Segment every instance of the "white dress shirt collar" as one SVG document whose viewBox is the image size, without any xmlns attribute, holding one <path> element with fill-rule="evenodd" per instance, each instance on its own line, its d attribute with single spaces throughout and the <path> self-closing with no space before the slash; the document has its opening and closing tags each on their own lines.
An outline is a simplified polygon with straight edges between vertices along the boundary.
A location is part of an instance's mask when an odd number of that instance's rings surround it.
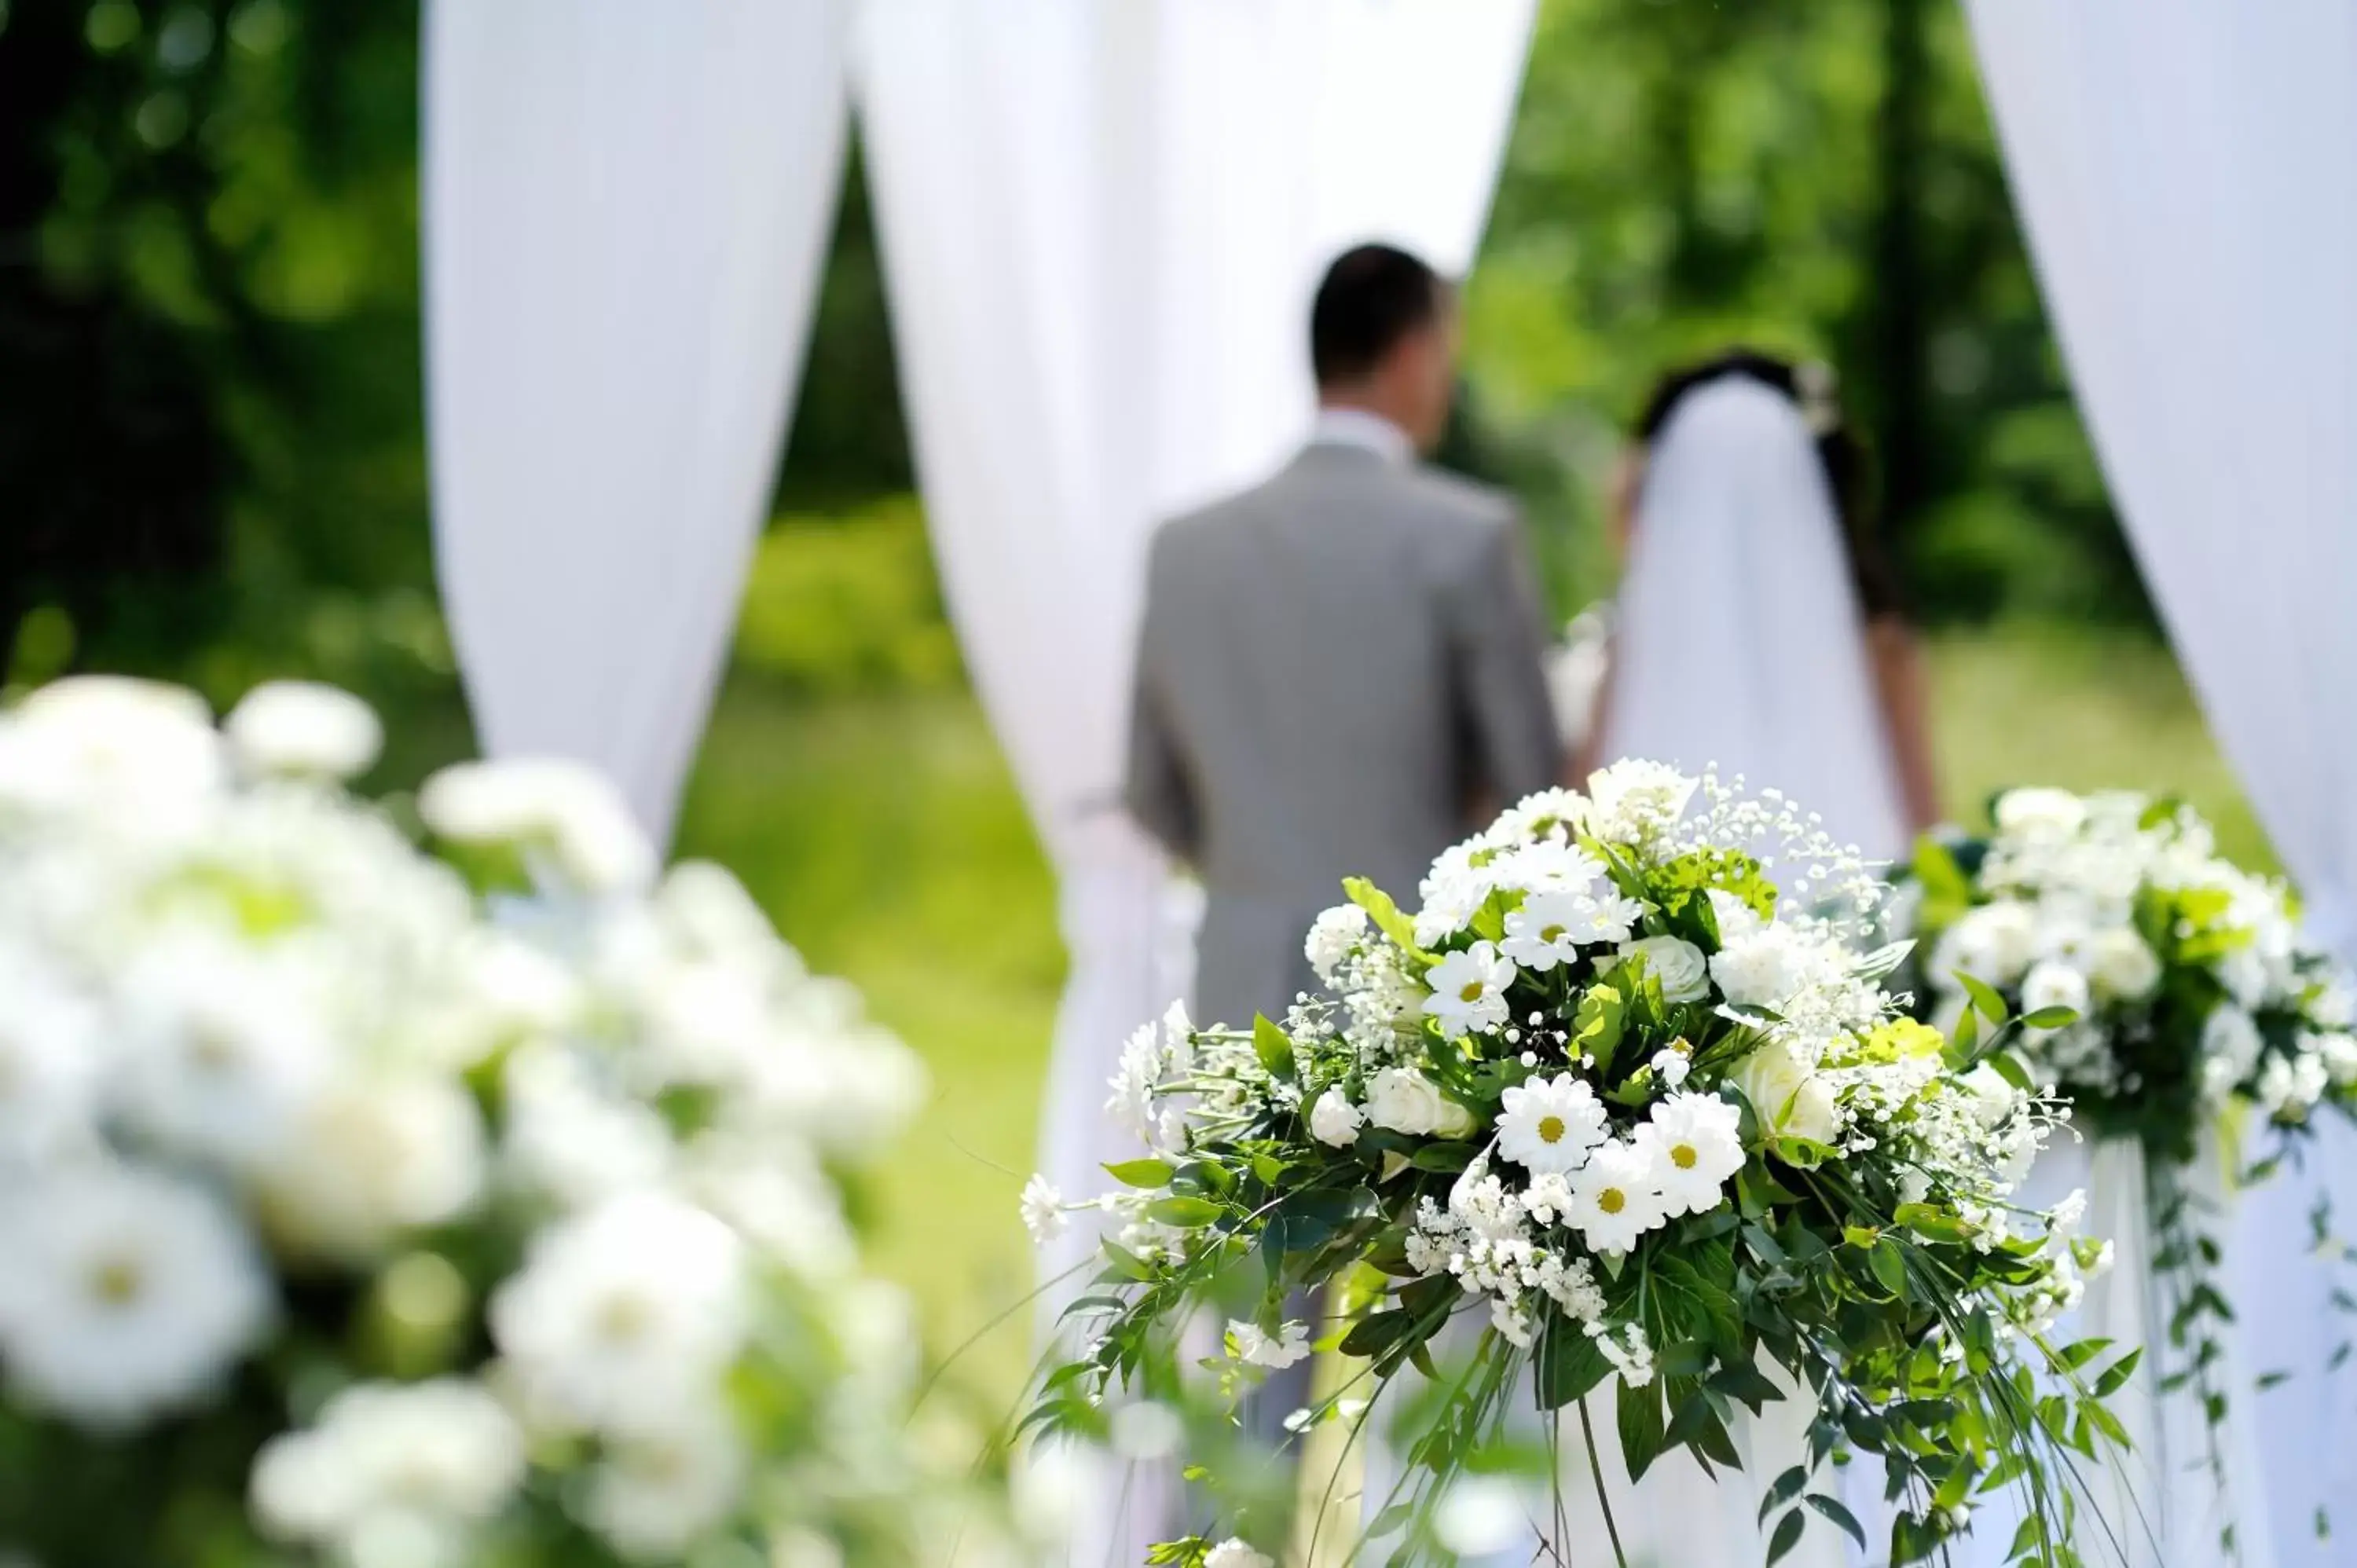
<svg viewBox="0 0 2357 1568">
<path fill-rule="evenodd" d="M 1312 445 L 1341 446 L 1369 452 L 1394 465 L 1406 466 L 1415 460 L 1414 442 L 1404 430 L 1382 415 L 1364 409 L 1329 406 L 1318 409 L 1310 439 Z"/>
</svg>

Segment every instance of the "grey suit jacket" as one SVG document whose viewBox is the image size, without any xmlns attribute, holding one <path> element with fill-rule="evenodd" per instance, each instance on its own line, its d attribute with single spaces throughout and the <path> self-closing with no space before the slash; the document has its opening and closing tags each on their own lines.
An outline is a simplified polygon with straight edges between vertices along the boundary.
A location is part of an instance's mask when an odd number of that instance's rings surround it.
<svg viewBox="0 0 2357 1568">
<path fill-rule="evenodd" d="M 1301 945 L 1316 913 L 1339 901 L 1340 878 L 1365 875 L 1413 908 L 1417 883 L 1435 854 L 1465 834 L 1477 800 L 1501 806 L 1557 780 L 1563 757 L 1543 670 L 1544 624 L 1512 507 L 1498 494 L 1437 471 L 1396 466 L 1355 447 L 1313 444 L 1266 484 L 1161 527 L 1154 540 L 1136 671 L 1125 800 L 1135 819 L 1200 872 L 1208 893 L 1194 1002 L 1198 1020 L 1244 1026 L 1256 1011 L 1275 1017 L 1313 982 Z"/>
</svg>

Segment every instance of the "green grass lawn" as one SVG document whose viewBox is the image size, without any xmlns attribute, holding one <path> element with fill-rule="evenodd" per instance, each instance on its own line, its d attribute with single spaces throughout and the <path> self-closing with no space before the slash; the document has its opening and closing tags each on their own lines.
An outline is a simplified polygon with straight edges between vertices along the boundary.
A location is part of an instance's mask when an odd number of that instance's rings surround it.
<svg viewBox="0 0 2357 1568">
<path fill-rule="evenodd" d="M 1041 1070 L 1063 966 L 1049 875 L 1005 765 L 975 704 L 962 693 L 807 698 L 742 669 L 727 683 L 689 791 L 678 849 L 732 865 L 814 966 L 849 977 L 931 1065 L 935 1093 L 913 1136 L 875 1179 L 870 1196 L 882 1266 L 920 1294 L 935 1349 L 946 1350 L 1021 1300 L 1030 1283 L 1015 1197 L 1029 1168 Z M 2267 853 L 2166 650 L 2137 639 L 2010 628 L 1934 639 L 1931 646 L 1941 761 L 1952 814 L 1975 814 L 1990 790 L 2007 784 L 2122 785 L 2183 793 L 2216 819 L 2230 852 L 2266 860 Z M 1028 1315 L 1020 1311 L 961 1359 L 966 1385 L 987 1402 L 1011 1400 L 1026 1360 Z"/>
</svg>

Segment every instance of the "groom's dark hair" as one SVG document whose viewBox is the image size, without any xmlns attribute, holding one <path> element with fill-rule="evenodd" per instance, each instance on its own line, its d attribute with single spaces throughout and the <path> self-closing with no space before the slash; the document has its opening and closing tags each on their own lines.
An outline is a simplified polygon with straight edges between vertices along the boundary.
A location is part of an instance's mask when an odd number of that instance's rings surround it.
<svg viewBox="0 0 2357 1568">
<path fill-rule="evenodd" d="M 1329 266 L 1317 293 L 1311 315 L 1311 365 L 1321 388 L 1364 376 L 1378 368 L 1403 338 L 1433 324 L 1441 312 L 1444 285 L 1438 275 L 1420 259 L 1391 246 L 1369 243 L 1347 251 Z"/>
</svg>

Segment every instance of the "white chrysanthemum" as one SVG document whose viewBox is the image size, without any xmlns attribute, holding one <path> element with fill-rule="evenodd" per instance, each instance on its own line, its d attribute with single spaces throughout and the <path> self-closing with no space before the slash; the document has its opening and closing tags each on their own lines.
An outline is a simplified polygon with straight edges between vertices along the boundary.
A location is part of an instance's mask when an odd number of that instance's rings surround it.
<svg viewBox="0 0 2357 1568">
<path fill-rule="evenodd" d="M 1448 954 L 1432 968 L 1426 978 L 1432 993 L 1424 1004 L 1426 1015 L 1439 1023 L 1446 1036 L 1456 1039 L 1469 1033 L 1493 1031 L 1506 1025 L 1510 1010 L 1504 993 L 1517 977 L 1516 966 L 1491 943 L 1482 940 L 1463 951 Z"/>
<path fill-rule="evenodd" d="M 25 949 L 11 943 L 0 946 L 0 1163 L 47 1158 L 91 1141 L 109 1044 L 101 1033 L 99 1014 L 91 1003 L 68 989 Z"/>
<path fill-rule="evenodd" d="M 203 699 L 185 688 L 119 676 L 88 675 L 62 679 L 30 693 L 0 724 L 0 803 L 38 812 L 104 813 L 116 831 L 131 833 L 177 830 L 189 825 L 206 800 L 218 794 L 227 779 L 227 762 Z"/>
<path fill-rule="evenodd" d="M 1723 1202 L 1725 1182 L 1741 1169 L 1746 1156 L 1739 1137 L 1740 1113 L 1735 1106 L 1713 1094 L 1680 1093 L 1652 1106 L 1648 1122 L 1635 1130 L 1633 1145 L 1649 1158 L 1668 1214 L 1706 1213 Z"/>
<path fill-rule="evenodd" d="M 1607 1114 L 1589 1083 L 1567 1072 L 1551 1079 L 1536 1079 L 1504 1090 L 1497 1123 L 1499 1154 L 1537 1174 L 1570 1172 L 1584 1165 L 1590 1151 L 1606 1139 Z"/>
<path fill-rule="evenodd" d="M 576 1208 L 660 1183 L 672 1165 L 674 1144 L 668 1125 L 651 1105 L 597 1085 L 581 1057 L 563 1047 L 541 1043 L 513 1052 L 505 1064 L 501 1164 L 509 1179 L 530 1192 Z"/>
<path fill-rule="evenodd" d="M 1660 986 L 1663 999 L 1673 1004 L 1698 1001 L 1709 994 L 1710 963 L 1698 947 L 1673 936 L 1653 936 L 1621 944 L 1618 954 L 1622 959 L 1641 958 Z"/>
<path fill-rule="evenodd" d="M 748 1328 L 751 1306 L 744 1246 L 734 1231 L 701 1208 L 664 1195 L 624 1197 L 558 1224 L 534 1239 L 523 1269 L 502 1284 L 491 1301 L 490 1316 L 494 1340 L 513 1367 L 533 1409 L 567 1423 L 604 1428 L 658 1421 L 712 1389 L 739 1351 Z"/>
<path fill-rule="evenodd" d="M 1577 894 L 1596 892 L 1607 875 L 1603 865 L 1583 849 L 1549 838 L 1532 843 L 1511 845 L 1498 852 L 1486 869 L 1499 888 L 1528 894 Z"/>
<path fill-rule="evenodd" d="M 1037 1246 L 1047 1247 L 1061 1237 L 1069 1222 L 1061 1192 L 1041 1174 L 1035 1173 L 1025 1185 L 1020 1196 L 1020 1208 L 1024 1225 Z"/>
<path fill-rule="evenodd" d="M 1326 909 L 1315 920 L 1305 941 L 1305 956 L 1321 983 L 1334 984 L 1341 962 L 1366 940 L 1371 922 L 1367 912 L 1357 905 L 1344 905 Z"/>
<path fill-rule="evenodd" d="M 1784 924 L 1767 924 L 1755 930 L 1727 938 L 1722 950 L 1709 959 L 1710 972 L 1728 1004 L 1779 1011 L 1800 992 L 1835 979 L 1842 964 L 1823 940 Z"/>
<path fill-rule="evenodd" d="M 749 1455 L 726 1410 L 706 1402 L 610 1439 L 592 1477 L 583 1509 L 587 1522 L 626 1557 L 648 1561 L 674 1561 L 731 1517 L 742 1494 Z"/>
<path fill-rule="evenodd" d="M 1496 877 L 1484 866 L 1474 864 L 1481 846 L 1475 843 L 1459 843 L 1442 853 L 1419 885 L 1420 908 L 1414 920 L 1414 936 L 1420 947 L 1432 948 L 1464 929 L 1497 888 Z"/>
<path fill-rule="evenodd" d="M 2012 900 L 2001 900 L 1966 911 L 1943 937 L 1933 959 L 1934 978 L 1943 985 L 1952 985 L 1958 972 L 1998 988 L 2015 986 L 2037 957 L 2040 935 L 2037 915 L 2029 906 Z"/>
<path fill-rule="evenodd" d="M 457 1564 L 467 1561 L 470 1530 L 501 1511 L 523 1482 L 526 1462 L 523 1435 L 500 1402 L 475 1382 L 447 1376 L 411 1385 L 361 1384 L 331 1398 L 315 1426 L 274 1438 L 259 1455 L 250 1486 L 255 1517 L 267 1531 L 281 1539 L 324 1548 L 357 1566 L 369 1561 L 369 1544 L 395 1537 L 432 1544 L 426 1563 Z"/>
<path fill-rule="evenodd" d="M 216 1387 L 269 1328 L 274 1314 L 269 1277 L 247 1235 L 222 1204 L 202 1188 L 137 1167 L 95 1165 L 72 1166 L 14 1195 L 0 1218 L 0 1356 L 16 1388 L 27 1399 L 83 1424 L 106 1428 L 130 1427 L 196 1402 Z"/>
<path fill-rule="evenodd" d="M 356 777 L 373 765 L 382 749 L 384 730 L 373 709 L 358 696 L 326 683 L 276 680 L 255 687 L 231 711 L 222 729 L 235 760 L 251 775 L 301 775 L 339 781 Z"/>
<path fill-rule="evenodd" d="M 547 857 L 547 864 L 574 886 L 591 895 L 640 891 L 652 884 L 657 867 L 655 853 L 613 783 L 591 767 L 565 759 L 541 757 L 460 763 L 443 769 L 426 781 L 417 800 L 421 816 L 433 832 L 457 843 L 514 846 Z"/>
<path fill-rule="evenodd" d="M 1571 1201 L 1565 1218 L 1593 1252 L 1604 1253 L 1631 1251 L 1643 1235 L 1665 1222 L 1668 1215 L 1650 1162 L 1639 1149 L 1615 1140 L 1594 1148 L 1585 1164 L 1570 1177 Z"/>
<path fill-rule="evenodd" d="M 1228 1325 L 1228 1337 L 1234 1357 L 1245 1364 L 1275 1370 L 1287 1369 L 1310 1356 L 1308 1325 L 1298 1321 L 1286 1321 L 1273 1337 L 1252 1322 L 1232 1319 Z"/>
<path fill-rule="evenodd" d="M 2133 929 L 2116 928 L 2097 935 L 2090 955 L 2091 979 L 2095 989 L 2106 999 L 2130 1003 L 2145 1000 L 2159 985 L 2163 970 L 2158 956 Z"/>
<path fill-rule="evenodd" d="M 2060 840 L 2077 832 L 2088 818 L 2088 805 L 2078 796 L 2061 789 L 2042 788 L 2017 788 L 1999 796 L 1992 811 L 1997 830 L 2031 840 Z"/>
<path fill-rule="evenodd" d="M 118 990 L 125 1058 L 117 1083 L 120 1112 L 135 1132 L 178 1153 L 246 1170 L 277 1157 L 303 1108 L 324 1088 L 339 1053 L 307 985 L 317 975 L 289 961 L 267 961 L 218 936 L 194 934 L 163 940 L 135 958 Z"/>
<path fill-rule="evenodd" d="M 318 1095 L 298 1113 L 290 1136 L 257 1175 L 271 1228 L 283 1243 L 318 1256 L 356 1261 L 372 1257 L 410 1230 L 436 1226 L 456 1219 L 476 1201 L 484 1184 L 485 1142 L 479 1112 L 463 1086 L 450 1079 L 420 1076 L 390 1080 L 353 1079 Z"/>
<path fill-rule="evenodd" d="M 1308 1120 L 1311 1136 L 1319 1142 L 1334 1147 L 1348 1147 L 1354 1144 L 1366 1121 L 1366 1115 L 1340 1087 L 1326 1090 L 1310 1107 Z"/>
</svg>

